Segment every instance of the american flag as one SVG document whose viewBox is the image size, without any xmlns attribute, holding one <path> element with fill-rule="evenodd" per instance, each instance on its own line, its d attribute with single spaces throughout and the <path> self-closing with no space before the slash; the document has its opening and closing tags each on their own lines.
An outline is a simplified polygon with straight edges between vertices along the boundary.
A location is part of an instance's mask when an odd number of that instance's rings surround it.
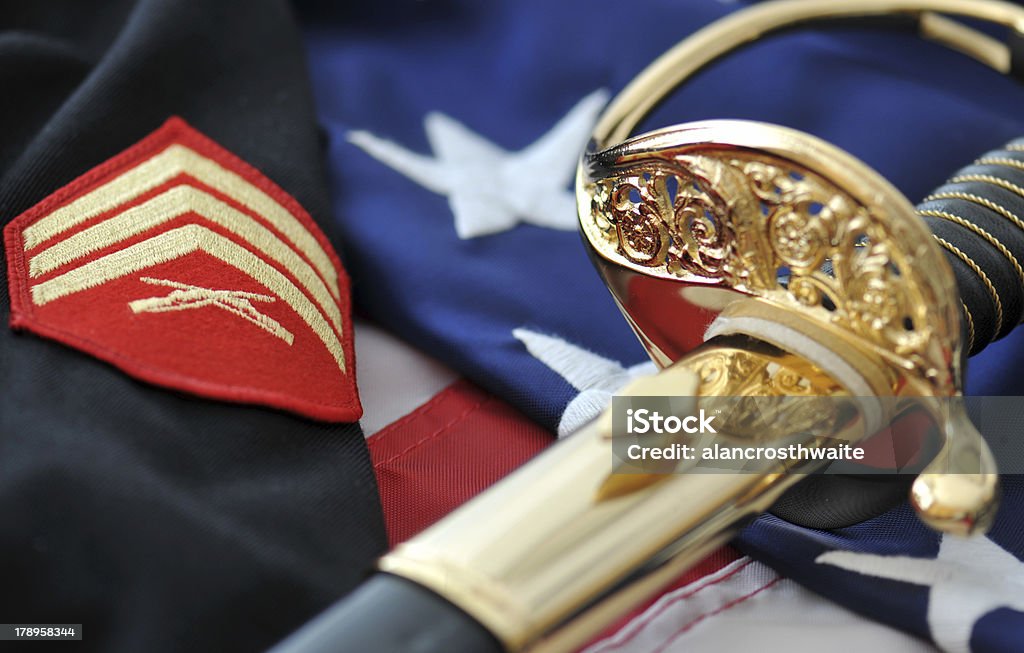
<svg viewBox="0 0 1024 653">
<path fill-rule="evenodd" d="M 384 2 L 346 6 L 339 16 L 309 18 L 305 31 L 320 119 L 328 135 L 335 214 L 362 324 L 357 329 L 359 385 L 367 412 L 363 425 L 376 468 L 392 544 L 408 538 L 594 415 L 627 380 L 653 369 L 593 270 L 579 240 L 570 183 L 575 162 L 605 101 L 647 63 L 684 36 L 737 8 L 732 2 L 635 2 L 522 0 L 515 2 Z M 765 515 L 658 598 L 595 640 L 587 651 L 781 650 L 1024 651 L 1024 483 L 1006 476 L 1002 508 L 991 534 L 973 539 L 943 537 L 925 528 L 906 505 L 851 528 L 818 532 Z M 1024 133 L 1023 88 L 961 56 L 903 34 L 843 30 L 794 34 L 756 45 L 702 74 L 653 115 L 648 128 L 705 118 L 750 118 L 803 129 L 836 144 L 865 161 L 915 201 L 976 155 Z M 1018 332 L 973 359 L 967 386 L 972 394 L 1021 394 L 1024 379 L 1017 371 L 1024 343 Z"/>
</svg>

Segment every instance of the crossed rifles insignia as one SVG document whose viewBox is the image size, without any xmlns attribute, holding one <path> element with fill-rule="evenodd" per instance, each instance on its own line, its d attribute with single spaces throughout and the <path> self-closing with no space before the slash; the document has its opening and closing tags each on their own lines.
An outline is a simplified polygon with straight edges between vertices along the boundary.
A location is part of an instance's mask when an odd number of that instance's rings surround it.
<svg viewBox="0 0 1024 653">
<path fill-rule="evenodd" d="M 216 290 L 169 280 L 141 277 L 140 280 L 146 283 L 174 288 L 169 295 L 131 301 L 128 306 L 136 313 L 149 312 L 155 313 L 211 307 L 217 307 L 248 321 L 281 339 L 291 346 L 294 340 L 294 335 L 282 326 L 277 321 L 256 309 L 252 302 L 274 302 L 277 298 L 268 295 L 235 290 Z"/>
</svg>

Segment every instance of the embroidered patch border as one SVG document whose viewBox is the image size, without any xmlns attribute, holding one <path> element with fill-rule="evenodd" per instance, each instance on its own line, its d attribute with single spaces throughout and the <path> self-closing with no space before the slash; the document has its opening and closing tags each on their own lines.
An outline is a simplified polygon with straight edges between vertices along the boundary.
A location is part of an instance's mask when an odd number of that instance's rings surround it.
<svg viewBox="0 0 1024 653">
<path fill-rule="evenodd" d="M 353 421 L 362 415 L 355 384 L 347 276 L 328 240 L 297 201 L 260 172 L 175 116 L 146 138 L 71 182 L 13 220 L 4 230 L 11 296 L 11 326 L 67 344 L 115 365 L 132 376 L 154 384 L 217 399 L 268 405 L 326 421 Z M 237 376 L 184 350 L 178 360 L 139 340 L 157 339 L 198 311 L 209 311 L 195 322 L 223 325 L 226 333 L 208 332 L 240 364 Z M 146 272 L 155 266 L 175 264 L 190 270 L 181 260 L 198 256 L 204 269 L 221 268 L 245 288 L 212 286 L 195 279 Z M 114 315 L 109 333 L 100 325 L 77 326 L 86 309 L 60 307 L 67 297 L 79 302 L 87 292 L 100 297 Z M 148 287 L 148 294 L 123 298 L 124 311 L 111 309 L 106 285 L 117 283 Z M 141 316 L 153 320 L 172 312 L 179 322 L 130 323 Z M 266 356 L 260 367 L 245 368 L 249 356 Z M 318 371 L 316 378 L 304 374 L 305 367 Z M 282 314 L 290 321 L 291 329 L 281 325 Z M 278 310 L 278 320 L 262 311 Z"/>
</svg>

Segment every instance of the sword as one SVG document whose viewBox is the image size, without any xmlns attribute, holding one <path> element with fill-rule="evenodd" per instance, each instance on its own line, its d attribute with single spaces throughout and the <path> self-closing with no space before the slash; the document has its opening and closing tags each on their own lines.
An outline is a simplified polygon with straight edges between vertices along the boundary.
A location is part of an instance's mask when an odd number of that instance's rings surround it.
<svg viewBox="0 0 1024 653">
<path fill-rule="evenodd" d="M 823 0 L 769 2 L 737 13 L 693 35 L 650 66 L 613 101 L 598 124 L 577 176 L 577 198 L 583 239 L 615 300 L 662 372 L 628 386 L 623 395 L 692 397 L 701 403 L 719 397 L 799 394 L 831 398 L 837 408 L 801 430 L 782 423 L 748 444 L 759 451 L 782 442 L 825 448 L 815 431 L 828 425 L 831 443 L 860 444 L 911 406 L 927 411 L 944 432 L 940 451 L 914 481 L 909 498 L 923 521 L 937 529 L 961 535 L 985 531 L 993 518 L 999 481 L 991 454 L 960 405 L 965 347 L 975 352 L 1019 323 L 1024 305 L 1024 273 L 1015 263 L 1024 250 L 1024 226 L 1014 221 L 1024 205 L 1024 141 L 1014 142 L 958 172 L 915 210 L 891 185 L 859 161 L 819 139 L 789 129 L 737 121 L 712 121 L 667 128 L 630 138 L 633 129 L 668 92 L 703 66 L 745 43 L 793 25 L 843 18 L 895 18 L 1004 72 L 1013 72 L 1024 27 L 1024 9 L 1001 2 L 950 0 L 865 0 L 854 7 Z M 825 463 L 811 460 L 762 462 L 753 473 L 723 474 L 625 472 L 612 462 L 616 431 L 611 410 L 383 558 L 374 578 L 276 648 L 279 653 L 326 651 L 571 651 L 690 567 Z M 1013 28 L 1008 47 L 935 11 L 986 19 Z"/>
</svg>

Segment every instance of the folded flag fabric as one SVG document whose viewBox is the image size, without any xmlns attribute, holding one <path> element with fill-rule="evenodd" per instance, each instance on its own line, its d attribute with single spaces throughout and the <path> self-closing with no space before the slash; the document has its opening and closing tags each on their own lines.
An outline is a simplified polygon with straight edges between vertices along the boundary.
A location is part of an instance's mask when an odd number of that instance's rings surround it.
<svg viewBox="0 0 1024 653">
<path fill-rule="evenodd" d="M 719 2 L 614 4 L 609 2 L 526 3 L 391 3 L 378 7 L 319 8 L 308 13 L 306 37 L 319 116 L 327 132 L 334 206 L 358 307 L 379 323 L 562 436 L 589 418 L 627 380 L 652 368 L 592 270 L 578 239 L 569 185 L 575 161 L 602 103 L 651 60 L 687 34 L 735 8 Z M 712 117 L 757 119 L 803 129 L 847 149 L 883 174 L 911 199 L 918 199 L 975 156 L 1024 133 L 1023 88 L 961 56 L 906 35 L 843 30 L 796 34 L 757 45 L 702 74 L 648 120 L 648 128 Z M 1024 537 L 1019 481 L 1007 477 L 1003 507 L 991 536 L 963 542 L 929 533 L 906 507 L 840 532 L 817 532 L 766 516 L 738 536 L 738 548 L 840 604 L 956 651 L 1013 651 L 1024 638 L 1024 610 L 1019 603 Z M 1024 336 L 1017 334 L 993 345 L 973 360 L 967 386 L 973 394 L 1019 394 L 1024 385 L 1016 369 L 1024 349 Z"/>
</svg>

